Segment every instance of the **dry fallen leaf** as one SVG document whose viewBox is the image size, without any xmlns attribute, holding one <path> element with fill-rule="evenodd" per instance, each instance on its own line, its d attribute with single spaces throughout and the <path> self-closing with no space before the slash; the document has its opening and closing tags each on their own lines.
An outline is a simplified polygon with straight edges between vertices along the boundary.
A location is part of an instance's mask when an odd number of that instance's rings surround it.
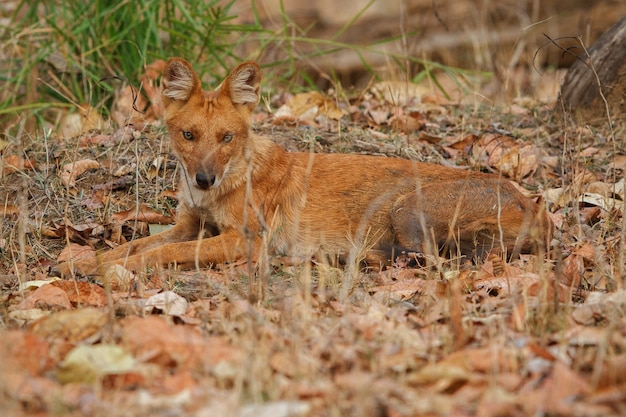
<svg viewBox="0 0 626 417">
<path fill-rule="evenodd" d="M 94 237 L 99 234 L 99 231 L 103 231 L 103 226 L 98 223 L 90 223 L 74 224 L 68 219 L 64 219 L 65 223 L 57 227 L 54 231 L 57 237 L 70 240 L 71 242 L 79 244 L 81 246 L 92 246 L 98 243 L 98 238 Z M 79 247 L 73 247 L 67 251 L 75 249 Z"/>
<path fill-rule="evenodd" d="M 405 81 L 381 81 L 373 85 L 369 90 L 376 99 L 383 101 L 396 106 L 403 106 L 409 104 L 421 103 L 423 96 L 430 93 L 431 89 L 425 86 Z"/>
<path fill-rule="evenodd" d="M 92 169 L 96 169 L 100 168 L 100 164 L 96 161 L 91 159 L 85 159 L 79 161 L 67 164 L 63 166 L 60 176 L 62 182 L 67 188 L 71 188 L 75 187 L 77 178 L 81 175 L 88 170 Z"/>
<path fill-rule="evenodd" d="M 147 115 L 147 119 L 151 117 L 155 120 L 163 119 L 164 109 L 161 99 L 161 91 L 157 83 L 158 78 L 164 70 L 166 63 L 162 60 L 157 60 L 146 66 L 146 72 L 139 78 L 142 84 L 142 88 L 146 96 L 150 101 L 150 107 Z"/>
<path fill-rule="evenodd" d="M 1 333 L 0 342 L 0 356 L 1 360 L 0 373 L 2 377 L 3 389 L 9 388 L 8 382 L 6 378 L 10 373 L 17 372 L 25 374 L 24 376 L 34 376 L 42 374 L 52 369 L 54 364 L 50 357 L 50 346 L 43 338 L 29 331 L 6 330 Z"/>
<path fill-rule="evenodd" d="M 51 311 L 37 308 L 32 309 L 14 310 L 9 312 L 9 318 L 23 325 L 26 322 L 31 322 L 39 320 L 51 314 Z"/>
<path fill-rule="evenodd" d="M 188 326 L 175 326 L 167 323 L 162 316 L 152 315 L 144 317 L 128 317 L 122 320 L 122 342 L 132 352 L 135 357 L 142 358 L 142 361 L 169 367 L 174 365 L 180 369 L 198 369 L 206 366 L 212 369 L 221 362 L 238 363 L 243 359 L 241 347 L 232 344 L 225 338 L 203 336 L 199 329 Z"/>
<path fill-rule="evenodd" d="M 624 202 L 623 200 L 609 197 L 604 195 L 587 192 L 579 196 L 578 201 L 582 203 L 591 204 L 602 208 L 607 211 L 610 211 L 615 208 L 623 211 Z"/>
<path fill-rule="evenodd" d="M 166 291 L 152 296 L 144 303 L 144 310 L 149 313 L 156 309 L 167 315 L 180 316 L 184 315 L 186 312 L 188 307 L 188 303 L 186 299 L 171 291 Z"/>
<path fill-rule="evenodd" d="M 75 243 L 69 243 L 61 252 L 57 258 L 57 262 L 68 262 L 71 260 L 75 262 L 81 260 L 85 260 L 90 259 L 95 257 L 96 253 L 92 247 L 84 245 L 80 245 Z"/>
<path fill-rule="evenodd" d="M 115 108 L 110 115 L 112 119 L 119 128 L 130 124 L 135 125 L 144 125 L 146 121 L 145 119 L 144 112 L 148 105 L 148 103 L 144 96 L 138 92 L 134 86 L 126 85 L 116 91 L 115 104 Z"/>
<path fill-rule="evenodd" d="M 388 110 L 384 109 L 368 109 L 367 114 L 371 119 L 373 121 L 374 125 L 378 127 L 387 123 L 390 116 L 390 112 Z"/>
<path fill-rule="evenodd" d="M 112 290 L 117 291 L 121 291 L 126 292 L 130 290 L 132 286 L 136 279 L 135 274 L 125 268 L 121 265 L 113 265 L 106 270 L 104 276 L 104 282 L 108 284 Z"/>
<path fill-rule="evenodd" d="M 11 142 L 7 140 L 6 140 L 2 137 L 0 137 L 0 153 L 4 153 L 5 149 L 8 147 Z"/>
<path fill-rule="evenodd" d="M 64 280 L 58 280 L 50 284 L 63 290 L 66 294 L 72 304 L 83 307 L 86 306 L 92 306 L 101 307 L 106 305 L 106 297 L 103 288 L 98 285 L 87 282 L 78 281 L 76 282 Z"/>
<path fill-rule="evenodd" d="M 68 383 L 72 382 L 76 383 L 93 384 L 97 382 L 105 375 L 125 373 L 131 371 L 135 366 L 135 361 L 131 354 L 121 347 L 116 345 L 79 345 L 70 351 L 58 368 L 56 374 L 58 380 L 63 383 Z"/>
<path fill-rule="evenodd" d="M 414 132 L 421 129 L 425 125 L 428 120 L 426 116 L 422 113 L 416 112 L 410 112 L 403 114 L 397 110 L 395 115 L 389 119 L 389 123 L 392 129 L 399 130 L 400 132 L 407 133 Z M 426 136 L 430 139 L 432 136 Z M 420 139 L 424 136 L 420 135 Z"/>
<path fill-rule="evenodd" d="M 151 208 L 144 204 L 142 204 L 138 207 L 134 207 L 130 209 L 116 213 L 112 215 L 113 220 L 121 224 L 122 223 L 135 221 L 144 222 L 152 224 L 170 224 L 173 222 L 173 218 L 165 215 L 158 211 Z"/>
<path fill-rule="evenodd" d="M 59 278 L 55 277 L 53 277 L 48 280 L 34 280 L 22 282 L 19 286 L 19 290 L 21 291 L 38 288 L 44 285 L 51 283 L 51 282 L 59 280 Z"/>
<path fill-rule="evenodd" d="M 392 283 L 388 285 L 383 285 L 371 288 L 370 291 L 373 295 L 373 299 L 380 302 L 387 302 L 391 301 L 398 302 L 409 299 L 418 294 L 421 295 L 432 296 L 441 295 L 441 293 L 445 287 L 440 282 L 433 280 L 414 279 L 410 281 L 400 281 Z"/>
<path fill-rule="evenodd" d="M 589 394 L 592 390 L 590 383 L 577 372 L 571 369 L 566 365 L 559 361 L 555 361 L 551 371 L 548 375 L 541 376 L 540 380 L 535 384 L 528 384 L 522 388 L 520 394 L 524 400 L 524 408 L 527 412 L 526 415 L 534 415 L 538 413 L 542 413 L 564 415 L 573 415 L 573 403 L 570 399 L 584 396 Z"/>
<path fill-rule="evenodd" d="M 140 88 L 137 89 L 129 85 L 122 86 L 116 91 L 113 110 L 111 116 L 116 125 L 120 127 L 131 125 L 141 129 L 162 119 L 164 111 L 159 87 L 157 81 L 165 66 L 164 60 L 157 60 L 146 66 L 145 71 L 140 77 Z"/>
<path fill-rule="evenodd" d="M 24 300 L 17 305 L 16 309 L 31 309 L 35 308 L 54 309 L 71 309 L 71 305 L 70 300 L 66 292 L 61 289 L 56 287 L 51 284 L 47 284 L 38 288 L 27 296 Z"/>
<path fill-rule="evenodd" d="M 319 114 L 335 120 L 341 119 L 345 112 L 337 106 L 335 100 L 316 91 L 303 93 L 297 94 L 291 98 L 287 104 L 278 109 L 275 115 L 277 119 L 288 118 L 295 118 L 302 121 L 308 121 L 315 124 L 315 119 Z"/>
<path fill-rule="evenodd" d="M 99 133 L 94 135 L 82 135 L 79 139 L 78 143 L 80 148 L 84 148 L 96 146 L 111 147 L 115 144 L 113 139 L 113 135 Z"/>
<path fill-rule="evenodd" d="M 77 112 L 71 113 L 67 113 L 62 119 L 57 132 L 60 137 L 68 139 L 71 138 L 76 137 L 91 130 L 101 130 L 105 128 L 107 124 L 97 111 L 94 108 L 87 104 L 82 104 L 77 108 Z"/>
<path fill-rule="evenodd" d="M 453 352 L 440 362 L 449 365 L 457 366 L 467 371 L 485 373 L 491 372 L 495 369 L 507 372 L 516 372 L 520 369 L 521 361 L 519 351 L 516 349 L 505 347 L 488 346 L 483 348 L 469 348 Z"/>
<path fill-rule="evenodd" d="M 500 160 L 495 163 L 495 165 L 502 174 L 516 181 L 519 181 L 536 171 L 539 166 L 538 150 L 536 146 L 532 144 L 522 146 L 515 146 L 504 152 Z"/>
<path fill-rule="evenodd" d="M 34 170 L 36 167 L 36 163 L 29 159 L 25 159 L 17 155 L 9 155 L 5 156 L 2 156 L 2 170 L 1 175 L 7 175 L 17 171 L 30 170 Z"/>
<path fill-rule="evenodd" d="M 35 333 L 46 339 L 50 339 L 61 338 L 70 343 L 76 343 L 85 339 L 93 335 L 101 329 L 106 323 L 108 315 L 105 311 L 89 307 L 76 310 L 66 310 L 53 313 L 34 323 L 31 329 Z"/>
<path fill-rule="evenodd" d="M 237 412 L 236 417 L 297 417 L 310 415 L 311 406 L 308 402 L 300 401 L 278 401 L 276 402 L 270 402 L 262 404 L 252 404 L 244 406 Z"/>
<path fill-rule="evenodd" d="M 585 270 L 584 261 L 583 257 L 573 253 L 563 259 L 562 264 L 561 271 L 561 275 L 559 279 L 562 284 L 573 288 L 577 288 L 581 284 L 581 280 L 584 275 Z"/>
<path fill-rule="evenodd" d="M 610 317 L 616 306 L 612 304 L 591 304 L 589 305 L 585 304 L 574 309 L 571 313 L 571 317 L 576 323 L 587 326 L 590 326 L 603 321 Z"/>
<path fill-rule="evenodd" d="M 604 386 L 614 384 L 618 386 L 623 385 L 626 380 L 626 354 L 622 353 L 614 357 L 606 358 L 599 371 L 598 384 Z M 622 399 L 625 398 L 623 390 L 622 391 Z"/>
<path fill-rule="evenodd" d="M 524 289 L 528 289 L 534 285 L 541 282 L 540 278 L 537 274 L 527 273 L 506 264 L 504 274 L 499 276 L 484 276 L 474 282 L 474 287 L 479 290 L 483 290 L 494 295 L 505 296 L 513 294 L 517 291 L 521 291 Z"/>
<path fill-rule="evenodd" d="M 476 164 L 482 167 L 497 167 L 503 157 L 502 156 L 518 145 L 514 138 L 499 134 L 488 133 L 481 136 L 473 143 L 470 154 L 468 155 L 475 165 Z"/>
<path fill-rule="evenodd" d="M 456 364 L 452 364 L 447 362 L 439 362 L 424 366 L 419 371 L 408 376 L 411 384 L 422 385 L 427 385 L 434 384 L 437 391 L 442 391 L 455 384 L 461 384 L 478 377 L 463 367 Z"/>
</svg>

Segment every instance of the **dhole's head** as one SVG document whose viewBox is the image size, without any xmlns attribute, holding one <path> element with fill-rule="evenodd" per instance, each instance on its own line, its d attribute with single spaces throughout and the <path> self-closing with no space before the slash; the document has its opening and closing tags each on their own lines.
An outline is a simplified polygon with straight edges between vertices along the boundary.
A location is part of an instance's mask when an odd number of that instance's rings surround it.
<svg viewBox="0 0 626 417">
<path fill-rule="evenodd" d="M 228 76 L 216 91 L 203 91 L 199 77 L 188 62 L 180 58 L 171 58 L 164 69 L 162 80 L 162 98 L 165 109 L 165 117 L 173 149 L 183 166 L 185 178 L 188 187 L 202 190 L 225 189 L 235 186 L 245 180 L 246 164 L 246 154 L 253 145 L 249 138 L 250 116 L 259 101 L 259 92 L 261 75 L 259 65 L 251 62 L 241 64 Z"/>
</svg>

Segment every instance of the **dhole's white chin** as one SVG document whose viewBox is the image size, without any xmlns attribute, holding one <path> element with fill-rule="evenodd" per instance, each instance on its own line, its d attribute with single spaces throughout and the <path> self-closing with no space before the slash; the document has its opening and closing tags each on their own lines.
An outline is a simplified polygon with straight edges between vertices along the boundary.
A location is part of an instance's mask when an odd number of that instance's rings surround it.
<svg viewBox="0 0 626 417">
<path fill-rule="evenodd" d="M 195 185 L 194 186 L 188 187 L 186 191 L 182 195 L 182 196 L 188 206 L 193 207 L 206 207 L 210 206 L 211 197 L 212 193 L 207 192 L 214 188 L 212 187 L 208 189 L 203 189 Z"/>
</svg>

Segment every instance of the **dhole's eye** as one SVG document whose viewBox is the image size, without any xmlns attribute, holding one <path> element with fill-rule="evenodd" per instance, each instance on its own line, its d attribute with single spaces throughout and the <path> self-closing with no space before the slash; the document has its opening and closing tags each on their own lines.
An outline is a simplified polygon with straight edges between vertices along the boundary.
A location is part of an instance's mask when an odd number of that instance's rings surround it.
<svg viewBox="0 0 626 417">
<path fill-rule="evenodd" d="M 231 141 L 232 141 L 233 137 L 234 136 L 230 133 L 225 133 L 223 137 L 223 143 L 227 143 Z"/>
<path fill-rule="evenodd" d="M 194 137 L 192 133 L 188 131 L 182 131 L 183 138 L 186 140 L 191 141 L 195 138 Z"/>
</svg>

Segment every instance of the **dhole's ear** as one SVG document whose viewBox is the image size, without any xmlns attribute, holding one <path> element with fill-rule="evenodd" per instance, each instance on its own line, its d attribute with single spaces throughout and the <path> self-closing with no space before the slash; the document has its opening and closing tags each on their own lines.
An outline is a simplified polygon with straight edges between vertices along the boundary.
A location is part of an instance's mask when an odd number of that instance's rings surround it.
<svg viewBox="0 0 626 417">
<path fill-rule="evenodd" d="M 221 87 L 221 92 L 229 97 L 234 104 L 246 106 L 250 112 L 256 107 L 260 99 L 259 90 L 260 92 L 261 71 L 259 65 L 253 62 L 247 62 L 240 65 L 230 73 L 230 74 L 224 81 Z"/>
<path fill-rule="evenodd" d="M 163 72 L 162 81 L 162 96 L 174 100 L 187 101 L 194 94 L 201 92 L 201 83 L 199 77 L 188 62 L 181 58 L 170 58 Z"/>
</svg>

